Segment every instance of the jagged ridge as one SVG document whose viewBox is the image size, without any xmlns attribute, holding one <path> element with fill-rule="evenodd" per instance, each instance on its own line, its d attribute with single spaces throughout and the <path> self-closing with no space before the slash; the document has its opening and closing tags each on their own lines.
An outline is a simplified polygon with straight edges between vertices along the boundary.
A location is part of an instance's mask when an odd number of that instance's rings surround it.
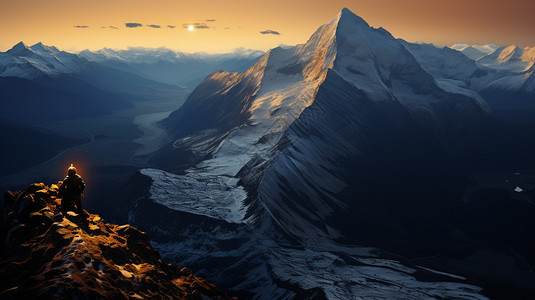
<svg viewBox="0 0 535 300">
<path fill-rule="evenodd" d="M 82 216 L 69 211 L 65 216 L 60 210 L 60 200 L 58 196 L 58 185 L 45 186 L 42 182 L 28 186 L 24 191 L 5 193 L 0 218 L 0 237 L 2 241 L 0 252 L 0 298 L 18 298 L 22 299 L 39 298 L 126 299 L 170 298 L 179 299 L 224 299 L 229 298 L 220 289 L 200 278 L 193 275 L 191 270 L 164 263 L 159 254 L 150 244 L 146 234 L 129 225 L 120 226 L 106 222 L 97 215 L 88 213 Z"/>
</svg>

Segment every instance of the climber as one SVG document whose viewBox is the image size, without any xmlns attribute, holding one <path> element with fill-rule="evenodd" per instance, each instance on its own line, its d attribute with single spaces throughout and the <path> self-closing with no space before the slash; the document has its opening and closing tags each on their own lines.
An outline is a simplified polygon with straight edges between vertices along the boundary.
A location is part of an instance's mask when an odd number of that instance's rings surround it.
<svg viewBox="0 0 535 300">
<path fill-rule="evenodd" d="M 79 215 L 84 213 L 82 206 L 81 200 L 83 195 L 82 193 L 85 188 L 85 184 L 82 178 L 78 175 L 75 167 L 71 163 L 71 165 L 68 169 L 68 173 L 66 178 L 63 181 L 59 189 L 59 194 L 62 198 L 61 203 L 61 209 L 65 214 L 74 204 L 76 207 L 76 211 Z"/>
</svg>

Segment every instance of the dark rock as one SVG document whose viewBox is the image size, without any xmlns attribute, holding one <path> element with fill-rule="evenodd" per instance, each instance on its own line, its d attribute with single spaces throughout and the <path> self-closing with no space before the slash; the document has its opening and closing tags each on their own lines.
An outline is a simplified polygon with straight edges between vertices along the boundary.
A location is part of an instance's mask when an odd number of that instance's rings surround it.
<svg viewBox="0 0 535 300">
<path fill-rule="evenodd" d="M 180 275 L 183 276 L 187 276 L 192 275 L 192 270 L 186 267 L 182 267 L 184 268 L 180 269 Z"/>
<path fill-rule="evenodd" d="M 307 290 L 305 290 L 295 295 L 293 299 L 296 300 L 326 300 L 328 299 L 324 290 L 319 287 L 315 287 Z"/>
</svg>

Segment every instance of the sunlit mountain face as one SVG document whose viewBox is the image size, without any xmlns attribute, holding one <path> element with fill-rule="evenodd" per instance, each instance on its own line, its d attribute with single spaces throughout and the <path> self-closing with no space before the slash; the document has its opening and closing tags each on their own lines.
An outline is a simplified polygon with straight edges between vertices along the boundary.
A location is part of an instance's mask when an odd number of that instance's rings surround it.
<svg viewBox="0 0 535 300">
<path fill-rule="evenodd" d="M 0 116 L 6 144 L 0 186 L 4 189 L 18 189 L 38 180 L 50 184 L 63 178 L 67 164 L 78 163 L 87 184 L 83 206 L 118 224 L 128 223 L 147 233 L 150 242 L 165 262 L 187 267 L 218 287 L 213 294 L 262 299 L 400 299 L 499 299 L 534 297 L 535 240 L 527 230 L 535 225 L 535 122 L 534 47 L 458 44 L 448 47 L 404 41 L 382 28 L 375 28 L 348 9 L 342 9 L 332 20 L 316 29 L 305 43 L 259 51 L 243 49 L 224 54 L 188 53 L 162 48 L 105 49 L 70 53 L 39 43 L 29 47 L 22 42 L 0 55 L 0 91 L 5 109 Z"/>
</svg>

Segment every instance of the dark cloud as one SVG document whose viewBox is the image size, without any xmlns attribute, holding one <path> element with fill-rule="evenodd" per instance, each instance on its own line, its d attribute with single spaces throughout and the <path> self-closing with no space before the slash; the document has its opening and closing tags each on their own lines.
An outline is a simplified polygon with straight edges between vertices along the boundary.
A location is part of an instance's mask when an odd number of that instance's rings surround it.
<svg viewBox="0 0 535 300">
<path fill-rule="evenodd" d="M 260 31 L 261 34 L 265 35 L 270 34 L 275 35 L 279 35 L 281 34 L 277 31 L 271 30 L 263 30 L 265 31 Z"/>
<path fill-rule="evenodd" d="M 77 28 L 85 28 L 83 29 L 88 28 L 90 27 L 86 25 L 85 25 L 76 25 L 72 27 Z"/>
<path fill-rule="evenodd" d="M 152 28 L 161 28 L 161 26 L 159 25 L 149 24 L 151 25 L 145 25 Z"/>
<path fill-rule="evenodd" d="M 194 23 L 192 24 L 183 24 L 183 28 L 186 29 L 190 26 L 194 26 L 195 29 L 207 29 L 212 28 L 205 23 Z"/>
<path fill-rule="evenodd" d="M 118 27 L 114 26 L 110 26 L 107 28 L 114 29 L 118 29 Z"/>
<path fill-rule="evenodd" d="M 205 22 L 214 22 L 217 20 L 213 19 L 209 19 L 205 20 Z"/>
<path fill-rule="evenodd" d="M 125 23 L 125 26 L 128 28 L 134 28 L 144 26 L 140 23 Z"/>
<path fill-rule="evenodd" d="M 176 26 L 172 25 L 167 25 L 168 28 L 174 29 Z"/>
</svg>

